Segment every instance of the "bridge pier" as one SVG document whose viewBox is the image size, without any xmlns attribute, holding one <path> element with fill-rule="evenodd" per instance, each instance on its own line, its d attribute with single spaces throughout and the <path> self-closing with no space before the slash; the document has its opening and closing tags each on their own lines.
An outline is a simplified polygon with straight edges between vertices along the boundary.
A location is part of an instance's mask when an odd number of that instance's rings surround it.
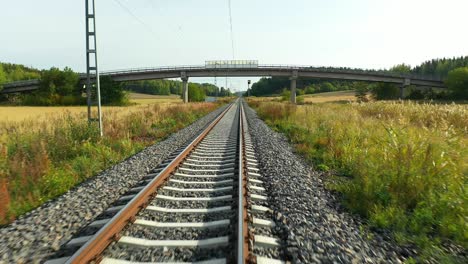
<svg viewBox="0 0 468 264">
<path fill-rule="evenodd" d="M 188 103 L 188 78 L 185 72 L 182 72 L 181 74 L 181 78 L 183 86 L 183 90 L 182 93 L 183 101 L 184 103 Z"/>
<path fill-rule="evenodd" d="M 295 70 L 292 74 L 292 76 L 290 78 L 291 83 L 290 87 L 291 89 L 290 102 L 294 104 L 296 104 L 296 89 L 298 76 L 298 72 L 296 71 Z"/>
<path fill-rule="evenodd" d="M 405 88 L 410 85 L 411 85 L 411 80 L 407 78 L 405 78 L 404 82 L 400 87 L 400 99 L 404 99 L 405 92 Z"/>
</svg>

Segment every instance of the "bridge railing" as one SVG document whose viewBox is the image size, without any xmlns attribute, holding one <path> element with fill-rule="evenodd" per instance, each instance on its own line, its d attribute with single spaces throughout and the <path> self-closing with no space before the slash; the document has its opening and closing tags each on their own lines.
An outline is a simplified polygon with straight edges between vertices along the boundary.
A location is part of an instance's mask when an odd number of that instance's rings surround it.
<svg viewBox="0 0 468 264">
<path fill-rule="evenodd" d="M 17 81 L 6 83 L 0 84 L 1 85 L 5 88 L 15 87 L 22 86 L 36 85 L 39 84 L 39 80 L 37 79 L 32 79 L 30 80 L 25 80 Z"/>
</svg>

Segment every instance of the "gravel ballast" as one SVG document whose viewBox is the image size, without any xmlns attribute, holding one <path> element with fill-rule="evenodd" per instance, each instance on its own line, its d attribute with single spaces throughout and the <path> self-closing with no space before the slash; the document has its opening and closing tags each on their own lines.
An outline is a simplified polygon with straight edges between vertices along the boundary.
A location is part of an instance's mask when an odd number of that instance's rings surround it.
<svg viewBox="0 0 468 264">
<path fill-rule="evenodd" d="M 0 263 L 39 263 L 54 253 L 78 231 L 91 222 L 111 204 L 149 172 L 165 159 L 174 151 L 185 144 L 195 136 L 222 111 L 226 107 L 221 107 L 171 136 L 163 141 L 149 147 L 120 163 L 115 165 L 69 191 L 63 195 L 22 216 L 11 224 L 0 229 Z"/>
<path fill-rule="evenodd" d="M 282 223 L 287 232 L 288 253 L 293 263 L 400 263 L 413 253 L 392 243 L 389 238 L 384 238 L 381 234 L 373 233 L 371 237 L 361 230 L 362 223 L 359 218 L 344 211 L 341 206 L 337 197 L 325 188 L 320 172 L 313 171 L 303 159 L 293 153 L 293 149 L 284 136 L 271 130 L 256 114 L 252 109 L 245 104 L 246 113 L 249 125 L 249 130 L 258 159 L 260 171 L 265 180 L 265 186 L 269 199 L 269 204 L 275 212 L 276 221 Z"/>
</svg>

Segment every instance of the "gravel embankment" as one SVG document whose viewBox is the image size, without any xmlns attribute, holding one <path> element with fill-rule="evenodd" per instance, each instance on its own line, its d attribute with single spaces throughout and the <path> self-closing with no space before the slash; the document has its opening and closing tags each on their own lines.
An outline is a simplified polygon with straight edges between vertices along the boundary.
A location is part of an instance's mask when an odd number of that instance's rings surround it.
<svg viewBox="0 0 468 264">
<path fill-rule="evenodd" d="M 388 238 L 383 238 L 381 234 L 372 233 L 373 239 L 360 230 L 361 222 L 358 218 L 347 213 L 340 207 L 338 199 L 332 193 L 325 189 L 320 173 L 312 170 L 301 158 L 294 154 L 290 145 L 284 136 L 271 130 L 263 121 L 259 119 L 254 111 L 245 104 L 245 108 L 253 143 L 258 157 L 260 172 L 265 178 L 265 186 L 270 199 L 269 204 L 275 211 L 275 217 L 281 222 L 285 221 L 285 227 L 288 233 L 288 254 L 292 257 L 293 263 L 401 263 L 410 253 L 407 249 L 401 248 L 390 242 Z"/>
<path fill-rule="evenodd" d="M 66 242 L 81 228 L 90 223 L 112 203 L 174 151 L 196 135 L 226 107 L 222 107 L 200 119 L 161 142 L 146 148 L 141 152 L 106 170 L 89 180 L 81 184 L 53 201 L 49 202 L 21 217 L 11 224 L 0 229 L 0 263 L 38 263 L 57 250 L 62 244 Z"/>
</svg>

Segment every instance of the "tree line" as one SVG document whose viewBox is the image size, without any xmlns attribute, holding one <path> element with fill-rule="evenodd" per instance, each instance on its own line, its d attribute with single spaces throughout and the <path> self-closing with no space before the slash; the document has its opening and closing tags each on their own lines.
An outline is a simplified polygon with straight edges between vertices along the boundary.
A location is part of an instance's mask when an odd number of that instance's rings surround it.
<svg viewBox="0 0 468 264">
<path fill-rule="evenodd" d="M 40 70 L 17 64 L 4 63 L 0 63 L 0 92 L 2 89 L 1 84 L 21 80 L 36 79 L 40 79 L 39 89 L 30 93 L 0 95 L 0 101 L 23 105 L 41 105 L 45 106 L 54 105 L 82 105 L 86 104 L 86 88 L 80 80 L 79 74 L 67 67 L 61 69 L 54 67 L 48 70 Z M 124 105 L 129 104 L 129 100 L 128 96 L 129 92 L 136 92 L 157 95 L 182 95 L 182 82 L 171 80 L 154 80 L 130 82 L 115 82 L 109 77 L 100 77 L 101 103 L 109 105 Z M 229 89 L 220 88 L 212 84 L 205 83 L 201 84 L 195 83 L 189 83 L 189 101 L 193 102 L 200 101 L 204 101 L 206 96 L 231 96 L 232 94 Z M 96 99 L 96 89 L 93 87 L 91 95 L 93 101 Z"/>
<path fill-rule="evenodd" d="M 1 63 L 0 61 L 0 91 L 1 89 L 1 84 L 4 83 L 22 80 L 36 79 L 40 77 L 41 71 L 33 68 L 27 67 L 23 65 L 7 63 Z"/>
<path fill-rule="evenodd" d="M 5 102 L 22 105 L 38 105 L 42 106 L 65 105 L 82 105 L 86 104 L 86 91 L 85 87 L 80 81 L 79 74 L 75 72 L 70 68 L 66 67 L 62 70 L 58 68 L 53 67 L 48 70 L 39 70 L 23 66 L 24 65 L 1 63 L 4 72 L 7 78 L 0 79 L 0 84 L 19 80 L 40 79 L 39 89 L 28 93 L 20 93 L 0 95 L 0 101 Z M 115 82 L 109 77 L 101 77 L 101 103 L 111 105 L 124 105 L 129 103 L 128 96 L 122 84 Z M 94 101 L 97 98 L 95 89 L 92 89 L 91 97 Z M 3 74 L 0 71 L 0 76 Z"/>
<path fill-rule="evenodd" d="M 405 64 L 400 64 L 389 69 L 389 72 L 408 74 L 415 74 L 439 78 L 443 80 L 448 89 L 437 89 L 427 88 L 421 89 L 412 85 L 406 88 L 402 98 L 416 100 L 468 100 L 468 56 L 458 57 L 449 59 L 445 58 L 439 59 L 433 59 L 422 63 L 421 65 L 413 67 Z M 359 83 L 355 85 L 356 97 L 360 100 L 367 100 L 364 95 L 370 92 L 373 98 L 379 100 L 389 100 L 396 99 L 401 97 L 400 89 L 399 85 L 386 83 Z"/>
<path fill-rule="evenodd" d="M 147 94 L 158 95 L 167 95 L 174 94 L 181 95 L 183 87 L 181 81 L 171 80 L 147 80 L 143 81 L 128 82 L 124 84 L 125 90 L 141 93 Z M 220 88 L 213 84 L 207 83 L 189 83 L 189 91 L 192 90 L 197 93 L 198 91 L 202 92 L 207 96 L 217 96 L 221 97 L 228 96 L 232 96 L 230 89 L 226 89 L 223 87 Z"/>
<path fill-rule="evenodd" d="M 414 67 L 404 64 L 397 65 L 387 70 L 381 70 L 380 72 L 411 74 L 421 75 L 443 79 L 449 89 L 444 91 L 437 89 L 421 89 L 411 86 L 406 89 L 404 96 L 409 99 L 457 99 L 464 100 L 468 99 L 468 56 L 463 57 L 435 59 L 424 62 L 420 65 Z M 348 90 L 355 90 L 357 98 L 364 99 L 367 93 L 371 93 L 374 98 L 378 100 L 383 100 L 396 99 L 400 97 L 400 88 L 397 84 L 381 83 L 360 82 L 340 80 L 314 79 L 297 79 L 297 95 Z M 272 77 L 270 78 L 262 78 L 257 82 L 245 93 L 245 95 L 260 96 L 282 94 L 284 90 L 289 90 L 290 82 L 287 77 Z"/>
<path fill-rule="evenodd" d="M 306 79 L 297 79 L 297 91 L 298 95 L 319 93 L 324 92 L 340 91 L 345 90 L 351 90 L 353 89 L 348 81 L 334 80 Z M 267 78 L 263 77 L 258 82 L 254 83 L 250 89 L 246 94 L 249 94 L 253 96 L 262 96 L 276 94 L 280 94 L 285 89 L 289 89 L 290 85 L 290 80 L 286 77 L 275 77 Z"/>
</svg>

